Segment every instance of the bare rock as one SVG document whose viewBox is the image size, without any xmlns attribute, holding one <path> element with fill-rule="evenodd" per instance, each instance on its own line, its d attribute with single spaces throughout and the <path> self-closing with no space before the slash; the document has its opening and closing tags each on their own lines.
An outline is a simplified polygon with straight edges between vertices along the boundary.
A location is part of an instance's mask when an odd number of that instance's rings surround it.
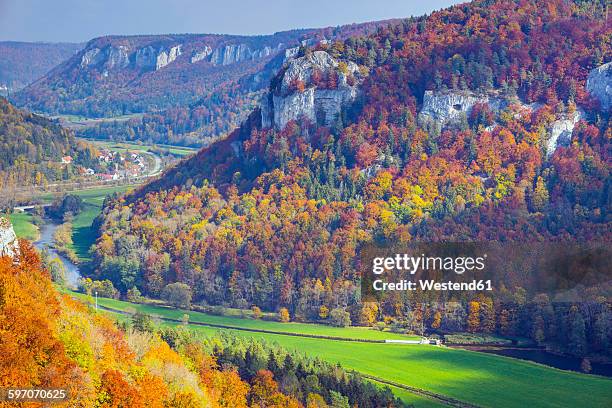
<svg viewBox="0 0 612 408">
<path fill-rule="evenodd" d="M 172 62 L 176 60 L 177 57 L 181 55 L 181 49 L 182 45 L 181 44 L 172 47 L 168 50 L 163 50 L 158 53 L 156 60 L 156 71 L 166 66 Z"/>
<path fill-rule="evenodd" d="M 262 120 L 262 127 L 267 128 L 274 126 L 277 130 L 284 128 L 289 121 L 303 119 L 324 126 L 332 124 L 344 108 L 354 101 L 358 95 L 358 86 L 362 79 L 358 66 L 352 62 L 348 62 L 342 70 L 338 69 L 340 64 L 325 51 L 317 51 L 302 57 L 290 59 L 287 64 L 280 80 L 270 94 L 264 97 L 261 108 Z M 337 86 L 333 89 L 321 89 L 313 80 L 313 74 L 317 70 L 323 77 L 332 74 L 337 75 Z M 294 88 L 298 81 L 304 85 L 303 91 Z M 349 76 L 354 80 L 349 82 Z"/>
<path fill-rule="evenodd" d="M 503 98 L 482 94 L 477 94 L 470 91 L 433 91 L 429 90 L 424 92 L 423 106 L 419 114 L 419 120 L 425 120 L 429 119 L 434 121 L 442 127 L 458 125 L 469 116 L 474 106 L 478 103 L 486 103 L 494 111 L 498 111 L 504 108 L 507 104 Z"/>
<path fill-rule="evenodd" d="M 581 111 L 577 111 L 572 115 L 567 118 L 563 118 L 555 121 L 551 124 L 550 131 L 550 136 L 546 145 L 546 154 L 549 158 L 559 146 L 569 146 L 575 125 L 585 116 Z"/>
<path fill-rule="evenodd" d="M 196 63 L 200 61 L 205 59 L 207 57 L 212 53 L 212 48 L 209 46 L 205 46 L 204 50 L 196 51 L 194 52 L 191 58 L 191 63 Z"/>
<path fill-rule="evenodd" d="M 612 62 L 609 62 L 592 70 L 588 75 L 586 87 L 590 94 L 600 101 L 602 109 L 605 111 L 609 110 L 612 106 Z"/>
<path fill-rule="evenodd" d="M 15 233 L 12 225 L 8 219 L 4 217 L 0 217 L 0 256 L 8 256 L 12 258 L 18 257 L 20 253 L 18 240 Z"/>
</svg>

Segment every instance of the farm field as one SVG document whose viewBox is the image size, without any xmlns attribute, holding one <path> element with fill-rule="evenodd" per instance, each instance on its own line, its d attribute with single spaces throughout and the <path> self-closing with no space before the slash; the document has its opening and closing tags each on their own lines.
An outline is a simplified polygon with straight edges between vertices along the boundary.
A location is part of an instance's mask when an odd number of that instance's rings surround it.
<svg viewBox="0 0 612 408">
<path fill-rule="evenodd" d="M 35 241 L 38 236 L 38 229 L 32 222 L 32 215 L 27 213 L 12 213 L 8 217 L 12 224 L 17 237 L 26 239 L 31 241 Z"/>
<path fill-rule="evenodd" d="M 134 186 L 120 186 L 118 187 L 108 187 L 97 189 L 77 191 L 71 193 L 79 196 L 83 199 L 84 207 L 82 211 L 74 218 L 72 223 L 73 227 L 72 235 L 73 243 L 71 247 L 75 252 L 81 261 L 89 261 L 89 248 L 95 241 L 95 234 L 91 229 L 91 225 L 94 219 L 100 212 L 103 203 L 106 196 L 116 192 L 121 193 L 126 192 Z"/>
<path fill-rule="evenodd" d="M 101 147 L 118 151 L 125 151 L 127 150 L 132 151 L 136 150 L 144 152 L 148 152 L 154 149 L 165 149 L 170 153 L 179 156 L 186 156 L 194 153 L 198 151 L 198 148 L 193 148 L 181 146 L 158 144 L 146 144 L 123 141 L 118 141 L 94 139 L 82 139 L 91 142 Z"/>
<path fill-rule="evenodd" d="M 612 379 L 563 371 L 524 361 L 482 353 L 432 346 L 387 344 L 340 341 L 235 330 L 229 330 L 239 336 L 254 337 L 277 343 L 281 346 L 323 359 L 383 380 L 418 388 L 484 407 L 608 407 L 612 393 Z M 122 310 L 139 310 L 165 317 L 180 318 L 185 313 L 190 313 L 190 323 L 205 318 L 207 322 L 220 321 L 231 322 L 242 327 L 265 329 L 287 325 L 281 323 L 212 316 L 150 306 L 140 306 L 115 300 L 100 299 L 98 304 Z M 345 332 L 345 337 L 352 338 L 358 330 L 364 336 L 387 336 L 391 334 L 356 328 L 335 329 L 323 326 L 293 324 L 291 331 L 297 333 L 300 329 L 305 333 L 325 335 L 332 329 L 334 333 Z M 215 334 L 219 329 L 189 324 L 189 329 L 205 335 Z M 417 406 L 436 406 L 432 405 L 422 405 L 404 395 L 408 392 L 403 390 L 399 395 Z M 179 325 L 169 322 L 163 322 L 168 325 Z M 425 404 L 431 404 L 426 398 Z M 82 299 L 87 296 L 79 295 Z"/>
<path fill-rule="evenodd" d="M 82 261 L 89 261 L 89 247 L 95 242 L 95 237 L 93 232 L 90 227 L 93 220 L 99 213 L 106 196 L 116 192 L 122 193 L 134 188 L 134 186 L 121 186 L 105 187 L 71 191 L 66 193 L 80 196 L 83 200 L 84 204 L 84 210 L 73 218 L 73 231 L 72 233 L 73 243 L 71 247 Z M 34 241 L 38 238 L 38 229 L 32 222 L 32 215 L 27 213 L 13 213 L 9 217 L 13 225 L 15 232 L 18 237 Z M 54 196 L 50 193 L 40 196 L 42 203 L 49 203 L 53 201 Z"/>
<path fill-rule="evenodd" d="M 279 322 L 227 316 L 221 316 L 197 312 L 174 309 L 161 306 L 137 304 L 106 298 L 98 298 L 98 305 L 127 312 L 141 311 L 140 312 L 161 317 L 180 320 L 184 314 L 189 314 L 189 322 L 206 323 L 217 325 L 236 327 L 251 330 L 262 330 L 286 333 L 291 333 L 321 336 L 338 337 L 349 339 L 376 340 L 394 339 L 399 340 L 411 340 L 416 339 L 420 337 L 387 332 L 383 332 L 367 328 L 356 327 L 342 328 L 316 324 L 302 323 L 283 323 Z M 83 300 L 91 301 L 90 297 L 80 293 L 72 292 L 73 296 Z"/>
</svg>

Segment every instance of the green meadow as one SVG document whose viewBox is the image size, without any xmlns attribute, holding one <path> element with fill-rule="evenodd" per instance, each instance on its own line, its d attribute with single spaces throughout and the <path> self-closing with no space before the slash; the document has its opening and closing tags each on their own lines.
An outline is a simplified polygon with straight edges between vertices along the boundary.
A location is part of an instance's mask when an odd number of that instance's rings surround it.
<svg viewBox="0 0 612 408">
<path fill-rule="evenodd" d="M 89 261 L 89 248 L 95 241 L 95 235 L 91 228 L 91 225 L 94 219 L 100 212 L 103 203 L 106 196 L 115 193 L 123 193 L 135 187 L 133 186 L 113 186 L 71 191 L 66 191 L 65 194 L 72 194 L 80 196 L 83 200 L 84 208 L 73 220 L 73 230 L 72 235 L 73 243 L 71 247 L 75 252 L 81 261 Z M 18 237 L 34 241 L 38 238 L 38 229 L 32 222 L 32 215 L 25 213 L 13 213 L 8 216 L 13 225 L 15 232 Z M 53 202 L 54 194 L 47 193 L 40 197 L 42 202 L 47 203 Z"/>
<path fill-rule="evenodd" d="M 91 142 L 101 147 L 118 151 L 136 151 L 148 152 L 155 149 L 159 149 L 166 150 L 170 153 L 179 156 L 185 156 L 190 155 L 198 151 L 198 148 L 161 144 L 143 144 L 125 141 L 118 142 L 118 141 L 103 140 L 97 139 L 82 139 Z"/>
<path fill-rule="evenodd" d="M 71 247 L 75 252 L 81 261 L 90 261 L 89 249 L 95 242 L 96 237 L 94 232 L 91 228 L 91 225 L 96 216 L 99 214 L 106 196 L 115 193 L 123 193 L 134 187 L 132 186 L 119 186 L 117 187 L 109 187 L 87 190 L 76 191 L 71 193 L 79 196 L 83 199 L 84 209 L 72 220 L 73 228 L 72 235 L 73 243 Z"/>
<path fill-rule="evenodd" d="M 247 330 L 262 330 L 273 332 L 345 338 L 346 339 L 379 340 L 391 339 L 400 340 L 409 340 L 418 339 L 419 337 L 380 331 L 362 327 L 355 327 L 341 328 L 318 324 L 300 323 L 284 323 L 266 320 L 215 315 L 197 312 L 174 309 L 162 306 L 132 303 L 106 298 L 98 298 L 98 304 L 101 306 L 132 313 L 137 311 L 154 316 L 173 319 L 181 320 L 184 314 L 188 314 L 190 323 L 204 323 L 214 325 L 232 327 Z M 71 295 L 82 300 L 91 302 L 91 297 L 72 291 Z"/>
<path fill-rule="evenodd" d="M 12 224 L 16 235 L 20 238 L 23 238 L 31 241 L 35 241 L 38 237 L 38 228 L 33 224 L 32 219 L 32 215 L 27 213 L 11 213 L 8 217 Z"/>
<path fill-rule="evenodd" d="M 525 361 L 482 353 L 434 346 L 370 343 L 312 338 L 289 335 L 251 332 L 243 330 L 229 330 L 238 336 L 261 338 L 293 350 L 334 363 L 340 363 L 345 367 L 382 380 L 417 388 L 484 407 L 609 407 L 612 400 L 612 379 L 560 370 Z M 241 328 L 353 338 L 381 339 L 407 336 L 359 328 L 334 328 L 321 325 L 273 322 L 203 314 L 148 305 L 138 305 L 111 299 L 98 299 L 100 305 L 126 311 L 139 311 L 167 318 L 179 319 L 187 312 L 191 322 L 204 322 Z M 396 389 L 403 400 L 418 407 L 440 406 L 436 401 L 401 390 Z M 207 335 L 212 335 L 220 329 L 189 324 L 188 329 Z M 164 322 L 165 325 L 179 325 L 180 323 Z M 82 299 L 92 299 L 82 295 L 74 295 Z"/>
</svg>

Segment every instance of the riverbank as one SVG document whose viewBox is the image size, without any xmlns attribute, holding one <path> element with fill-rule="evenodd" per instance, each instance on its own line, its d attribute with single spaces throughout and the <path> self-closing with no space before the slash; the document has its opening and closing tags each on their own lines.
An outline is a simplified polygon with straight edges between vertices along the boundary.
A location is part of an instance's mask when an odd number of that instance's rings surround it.
<svg viewBox="0 0 612 408">
<path fill-rule="evenodd" d="M 523 347 L 478 345 L 451 345 L 450 348 L 474 351 L 508 357 L 532 362 L 546 366 L 574 372 L 583 372 L 581 368 L 582 359 L 580 358 L 556 354 L 548 351 L 544 348 L 534 347 Z M 612 378 L 612 364 L 590 361 L 591 369 L 590 374 Z"/>
<path fill-rule="evenodd" d="M 69 287 L 76 288 L 78 284 L 78 281 L 81 276 L 78 265 L 77 265 L 61 254 L 54 248 L 53 236 L 60 224 L 53 223 L 50 219 L 45 219 L 45 224 L 41 226 L 39 239 L 34 242 L 34 246 L 40 251 L 46 250 L 50 257 L 59 259 L 64 268 L 66 285 Z"/>
</svg>

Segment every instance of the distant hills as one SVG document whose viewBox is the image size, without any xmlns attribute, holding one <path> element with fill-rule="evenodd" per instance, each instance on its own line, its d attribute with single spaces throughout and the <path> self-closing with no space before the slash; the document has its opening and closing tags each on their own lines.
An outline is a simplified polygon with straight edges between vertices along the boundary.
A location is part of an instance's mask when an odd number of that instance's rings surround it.
<svg viewBox="0 0 612 408">
<path fill-rule="evenodd" d="M 93 166 L 97 161 L 96 151 L 91 144 L 76 139 L 73 133 L 47 118 L 19 109 L 10 104 L 5 98 L 0 97 L 0 190 L 4 193 L 1 203 L 8 199 L 6 191 L 31 185 L 43 186 L 52 183 L 70 179 L 78 175 L 77 170 L 74 166 L 69 166 L 62 162 L 63 157 L 70 156 L 70 161 L 83 166 Z"/>
<path fill-rule="evenodd" d="M 24 42 L 4 41 L 0 43 L 0 78 L 0 94 L 5 96 L 9 93 L 16 92 L 44 75 L 57 65 L 69 58 L 81 49 L 84 44 L 80 43 L 34 43 Z"/>
<path fill-rule="evenodd" d="M 122 36 L 108 36 L 91 40 L 81 50 L 11 98 L 15 104 L 32 110 L 53 114 L 70 114 L 88 117 L 113 117 L 137 113 L 146 113 L 145 117 L 119 123 L 107 122 L 85 132 L 85 136 L 148 140 L 159 142 L 200 145 L 208 138 L 223 134 L 238 124 L 259 101 L 259 96 L 288 55 L 297 53 L 300 46 L 374 32 L 376 28 L 389 22 L 373 22 L 332 28 L 295 30 L 260 36 L 244 36 L 205 34 Z"/>
</svg>

